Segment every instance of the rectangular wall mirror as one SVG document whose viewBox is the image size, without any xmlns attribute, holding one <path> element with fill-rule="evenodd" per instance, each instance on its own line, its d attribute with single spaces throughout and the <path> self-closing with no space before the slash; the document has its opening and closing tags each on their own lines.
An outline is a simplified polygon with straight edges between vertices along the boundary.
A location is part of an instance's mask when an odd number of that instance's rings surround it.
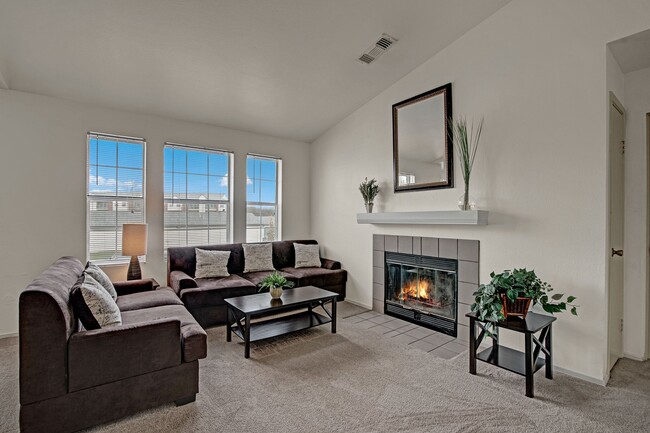
<svg viewBox="0 0 650 433">
<path fill-rule="evenodd" d="M 395 192 L 432 189 L 453 188 L 453 145 L 451 140 L 449 120 L 452 116 L 452 103 L 451 82 L 445 85 L 395 104 L 392 107 L 393 132 L 394 188 Z"/>
</svg>

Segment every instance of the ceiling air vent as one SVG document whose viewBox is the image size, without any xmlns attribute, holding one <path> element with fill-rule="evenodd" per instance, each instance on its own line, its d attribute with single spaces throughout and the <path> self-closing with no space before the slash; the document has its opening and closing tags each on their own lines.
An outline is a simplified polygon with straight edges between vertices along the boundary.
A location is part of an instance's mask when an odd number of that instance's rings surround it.
<svg viewBox="0 0 650 433">
<path fill-rule="evenodd" d="M 393 45 L 397 42 L 397 39 L 385 33 L 383 33 L 381 37 L 362 54 L 357 60 L 366 64 L 370 64 L 389 49 Z"/>
</svg>

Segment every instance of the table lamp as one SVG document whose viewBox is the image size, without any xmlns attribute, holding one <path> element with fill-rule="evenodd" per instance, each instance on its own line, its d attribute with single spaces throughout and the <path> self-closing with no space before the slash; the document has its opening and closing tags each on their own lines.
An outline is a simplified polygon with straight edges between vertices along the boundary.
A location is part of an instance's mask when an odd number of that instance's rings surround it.
<svg viewBox="0 0 650 433">
<path fill-rule="evenodd" d="M 138 256 L 146 255 L 147 251 L 147 224 L 123 224 L 122 245 L 122 254 L 125 256 L 131 256 L 127 274 L 127 280 L 134 280 L 142 278 L 140 265 Z"/>
</svg>

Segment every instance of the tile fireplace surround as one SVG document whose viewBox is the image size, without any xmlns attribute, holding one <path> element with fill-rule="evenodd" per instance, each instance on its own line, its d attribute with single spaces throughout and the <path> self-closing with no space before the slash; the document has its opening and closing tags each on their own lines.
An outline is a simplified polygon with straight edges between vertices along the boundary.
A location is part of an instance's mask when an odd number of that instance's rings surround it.
<svg viewBox="0 0 650 433">
<path fill-rule="evenodd" d="M 479 282 L 479 250 L 480 244 L 478 240 L 451 239 L 410 236 L 382 235 L 373 235 L 373 310 L 382 313 L 384 312 L 384 302 L 385 292 L 384 283 L 385 273 L 384 269 L 385 263 L 385 251 L 453 259 L 458 260 L 458 338 L 467 339 L 469 334 L 469 321 L 464 315 L 470 311 L 470 306 L 473 301 L 473 293 L 477 290 Z"/>
</svg>

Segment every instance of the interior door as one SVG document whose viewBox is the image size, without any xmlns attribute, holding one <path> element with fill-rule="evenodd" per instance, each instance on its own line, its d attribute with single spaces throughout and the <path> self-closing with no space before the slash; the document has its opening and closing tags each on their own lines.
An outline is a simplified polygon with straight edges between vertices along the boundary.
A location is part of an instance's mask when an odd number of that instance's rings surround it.
<svg viewBox="0 0 650 433">
<path fill-rule="evenodd" d="M 625 121 L 623 108 L 613 96 L 609 108 L 610 128 L 609 151 L 609 246 L 609 283 L 608 332 L 609 366 L 610 371 L 622 354 L 623 303 L 624 289 L 624 259 L 623 255 L 624 243 L 624 143 Z"/>
</svg>

